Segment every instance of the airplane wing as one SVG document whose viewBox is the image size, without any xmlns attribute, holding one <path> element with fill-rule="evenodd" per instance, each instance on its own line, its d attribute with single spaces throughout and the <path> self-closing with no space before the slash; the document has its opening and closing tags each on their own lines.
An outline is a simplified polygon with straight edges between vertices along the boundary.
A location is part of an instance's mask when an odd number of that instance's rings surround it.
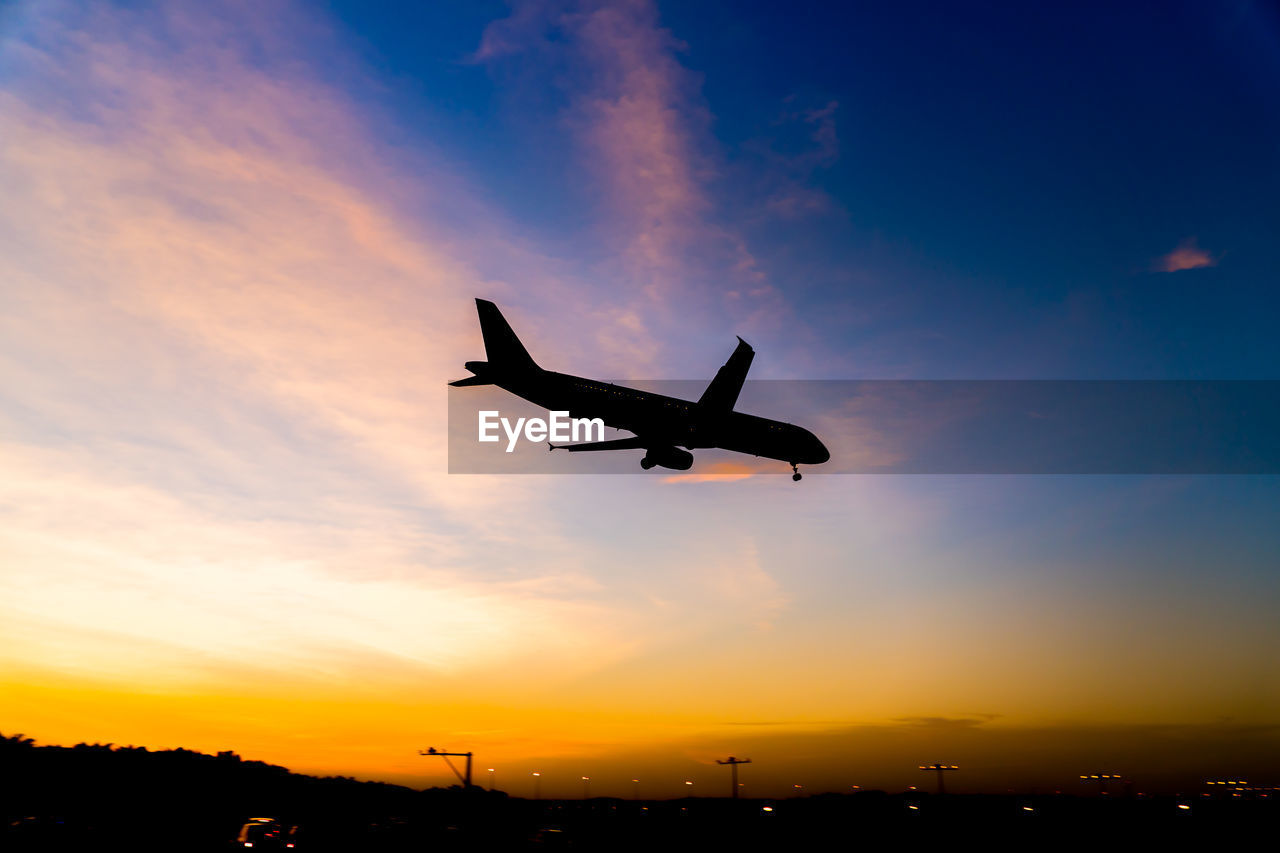
<svg viewBox="0 0 1280 853">
<path fill-rule="evenodd" d="M 738 397 L 754 356 L 754 350 L 739 337 L 739 343 L 727 362 L 721 367 L 698 401 L 700 407 L 714 412 L 725 413 L 732 411 Z"/>
<path fill-rule="evenodd" d="M 563 449 L 573 452 L 592 451 L 602 451 L 636 449 L 646 448 L 650 443 L 637 436 L 627 438 L 570 445 L 554 445 L 548 442 L 550 450 Z"/>
</svg>

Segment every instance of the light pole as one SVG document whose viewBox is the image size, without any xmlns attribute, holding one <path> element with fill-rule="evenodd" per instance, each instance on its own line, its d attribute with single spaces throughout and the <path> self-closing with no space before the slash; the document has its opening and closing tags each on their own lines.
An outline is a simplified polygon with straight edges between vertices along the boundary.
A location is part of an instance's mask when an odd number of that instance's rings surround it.
<svg viewBox="0 0 1280 853">
<path fill-rule="evenodd" d="M 945 794 L 944 775 L 944 771 L 951 771 L 960 769 L 955 765 L 935 764 L 918 766 L 920 770 L 934 771 L 937 773 L 938 789 L 938 793 L 940 796 Z"/>
<path fill-rule="evenodd" d="M 540 779 L 541 775 L 540 772 L 533 772 L 532 775 L 534 778 L 534 800 L 540 800 Z"/>
<path fill-rule="evenodd" d="M 590 777 L 586 776 L 582 776 L 581 779 L 583 783 L 583 799 L 585 800 L 589 799 L 589 789 Z"/>
<path fill-rule="evenodd" d="M 632 778 L 631 782 L 633 783 L 633 799 L 638 801 L 639 797 L 639 779 Z"/>
<path fill-rule="evenodd" d="M 459 753 L 451 753 L 446 750 L 437 750 L 433 747 L 425 751 L 419 750 L 419 754 L 423 756 L 438 756 L 444 758 L 445 762 L 464 785 L 464 790 L 469 790 L 471 786 L 473 752 Z M 466 758 L 465 774 L 459 773 L 449 760 L 449 756 Z"/>
<path fill-rule="evenodd" d="M 487 771 L 489 775 L 489 785 L 488 787 L 491 792 L 494 790 L 494 780 L 495 768 L 488 768 Z"/>
<path fill-rule="evenodd" d="M 738 764 L 752 763 L 750 759 L 738 759 L 731 755 L 725 760 L 717 760 L 717 764 L 723 765 L 727 765 L 731 767 L 731 797 L 736 800 L 739 796 L 738 773 Z"/>
</svg>

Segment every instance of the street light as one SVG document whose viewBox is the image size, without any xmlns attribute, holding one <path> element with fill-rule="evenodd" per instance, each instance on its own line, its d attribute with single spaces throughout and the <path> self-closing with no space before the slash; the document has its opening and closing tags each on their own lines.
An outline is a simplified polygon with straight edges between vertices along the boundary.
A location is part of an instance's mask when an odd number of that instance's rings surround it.
<svg viewBox="0 0 1280 853">
<path fill-rule="evenodd" d="M 495 768 L 488 768 L 487 771 L 489 775 L 489 790 L 492 791 L 494 790 L 494 780 Z"/>
<path fill-rule="evenodd" d="M 534 778 L 534 799 L 536 800 L 540 799 L 540 779 L 541 775 L 540 772 L 533 772 L 532 775 Z"/>
<path fill-rule="evenodd" d="M 589 789 L 590 777 L 583 775 L 581 779 L 583 783 L 583 799 L 585 800 L 589 798 Z"/>
</svg>

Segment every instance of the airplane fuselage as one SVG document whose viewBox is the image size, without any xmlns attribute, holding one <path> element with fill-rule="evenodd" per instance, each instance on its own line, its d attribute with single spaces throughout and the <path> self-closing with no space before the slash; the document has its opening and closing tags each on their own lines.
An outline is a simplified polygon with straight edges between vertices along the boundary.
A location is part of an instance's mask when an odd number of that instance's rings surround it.
<svg viewBox="0 0 1280 853">
<path fill-rule="evenodd" d="M 493 384 L 521 398 L 552 411 L 569 411 L 573 417 L 600 418 L 607 426 L 643 435 L 656 446 L 665 445 L 689 449 L 718 448 L 795 464 L 821 464 L 829 459 L 829 452 L 816 436 L 799 426 L 739 412 L 707 412 L 696 402 L 547 370 L 537 369 L 493 378 Z"/>
</svg>

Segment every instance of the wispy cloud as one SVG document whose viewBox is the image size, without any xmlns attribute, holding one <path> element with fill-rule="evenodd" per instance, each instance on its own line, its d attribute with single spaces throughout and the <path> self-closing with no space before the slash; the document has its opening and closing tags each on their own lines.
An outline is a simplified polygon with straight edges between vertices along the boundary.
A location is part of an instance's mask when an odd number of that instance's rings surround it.
<svg viewBox="0 0 1280 853">
<path fill-rule="evenodd" d="M 1159 258 L 1153 264 L 1153 269 L 1160 272 L 1173 272 L 1215 266 L 1218 260 L 1196 245 L 1196 239 L 1192 238 L 1183 242 L 1178 248 Z"/>
<path fill-rule="evenodd" d="M 601 334 L 601 348 L 615 346 L 619 338 L 640 355 L 651 354 L 654 322 L 677 327 L 693 317 L 731 315 L 745 334 L 765 318 L 785 310 L 742 235 L 726 223 L 711 186 L 722 177 L 722 156 L 710 130 L 712 117 L 701 94 L 701 78 L 679 61 L 684 47 L 659 21 L 656 6 L 648 0 L 628 0 L 622 3 L 574 2 L 517 4 L 509 17 L 489 25 L 473 58 L 503 67 L 504 62 L 561 87 L 566 100 L 560 114 L 583 171 L 592 179 L 590 195 L 599 212 L 600 240 L 621 262 L 603 262 L 600 274 L 609 276 L 611 301 L 621 306 Z"/>
<path fill-rule="evenodd" d="M 140 11 L 108 6 L 88 13 L 42 7 L 9 51 L 18 70 L 0 100 L 0 180 L 6 188 L 0 270 L 8 306 L 0 322 L 0 421 L 5 425 L 4 550 L 10 656 L 101 678 L 200 678 L 238 666 L 288 674 L 409 668 L 457 672 L 502 664 L 518 648 L 580 671 L 604 661 L 572 638 L 585 629 L 609 658 L 632 643 L 606 640 L 621 612 L 591 628 L 568 614 L 611 611 L 563 535 L 529 496 L 537 484 L 444 476 L 444 385 L 475 338 L 470 296 L 498 289 L 476 271 L 475 259 L 529 255 L 460 185 L 421 185 L 420 215 L 410 220 L 399 208 L 408 179 L 383 157 L 362 113 L 343 92 L 306 73 L 276 28 L 245 9 Z M 235 34 L 238 20 L 253 38 L 210 38 L 210 33 Z M 289 25 L 290 6 L 261 14 Z M 269 661 L 251 649 L 273 648 Z"/>
<path fill-rule="evenodd" d="M 633 593 L 652 579 L 641 547 L 634 567 L 600 552 L 551 497 L 594 492 L 585 480 L 445 476 L 445 383 L 479 343 L 471 296 L 511 294 L 511 287 L 480 272 L 483 266 L 535 281 L 556 279 L 556 264 L 543 260 L 428 148 L 412 172 L 377 142 L 373 117 L 317 74 L 281 40 L 291 31 L 288 5 L 270 7 L 270 27 L 247 11 L 248 42 L 234 37 L 239 9 L 43 11 L 8 50 L 18 71 L 0 97 L 0 178 L 7 200 L 0 212 L 0 279 L 7 298 L 0 326 L 2 500 L 6 662 L 72 678 L 164 688 L 175 685 L 405 683 L 427 672 L 456 679 L 501 671 L 501 691 L 577 678 L 688 633 L 692 616 L 727 594 L 743 606 L 727 623 L 761 625 L 787 597 L 755 555 L 685 553 L 679 533 L 665 537 L 671 592 L 662 606 L 639 603 Z M 580 316 L 520 312 L 521 332 L 541 357 Z M 641 313 L 622 306 L 614 327 L 634 331 L 633 349 L 653 342 Z M 585 295 L 558 281 L 554 294 Z M 635 64 L 653 45 L 641 38 Z"/>
<path fill-rule="evenodd" d="M 840 145 L 837 124 L 839 101 L 827 100 L 820 105 L 802 104 L 796 95 L 786 97 L 778 115 L 770 124 L 768 133 L 748 141 L 744 146 L 754 167 L 751 179 L 757 184 L 760 201 L 753 217 L 760 223 L 780 219 L 787 220 L 834 213 L 840 209 L 838 203 L 827 193 L 815 185 L 814 174 L 837 164 L 840 156 Z"/>
</svg>

